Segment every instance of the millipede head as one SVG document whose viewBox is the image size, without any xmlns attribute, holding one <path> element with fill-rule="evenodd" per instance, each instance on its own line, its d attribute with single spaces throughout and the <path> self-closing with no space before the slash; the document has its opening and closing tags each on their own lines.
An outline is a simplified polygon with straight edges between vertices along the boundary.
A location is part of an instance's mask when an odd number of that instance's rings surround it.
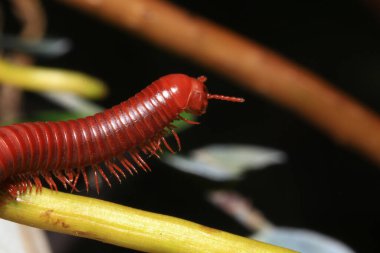
<svg viewBox="0 0 380 253">
<path fill-rule="evenodd" d="M 207 88 L 204 83 L 205 83 L 207 79 L 205 76 L 201 76 L 196 79 L 192 77 L 192 87 L 187 106 L 187 111 L 188 111 L 194 114 L 200 115 L 205 113 L 208 104 L 208 100 L 214 99 L 215 100 L 222 100 L 232 102 L 244 102 L 244 99 L 242 98 L 226 96 L 223 95 L 209 94 Z"/>
<path fill-rule="evenodd" d="M 233 102 L 244 102 L 244 99 L 242 98 L 233 97 L 221 95 L 209 94 L 205 83 L 207 79 L 204 75 L 197 78 L 193 78 L 183 74 L 171 74 L 160 78 L 160 81 L 169 92 L 173 96 L 176 101 L 176 103 L 181 109 L 193 114 L 197 115 L 201 115 L 205 113 L 208 105 L 208 100 L 214 99 L 217 100 L 221 100 Z"/>
</svg>

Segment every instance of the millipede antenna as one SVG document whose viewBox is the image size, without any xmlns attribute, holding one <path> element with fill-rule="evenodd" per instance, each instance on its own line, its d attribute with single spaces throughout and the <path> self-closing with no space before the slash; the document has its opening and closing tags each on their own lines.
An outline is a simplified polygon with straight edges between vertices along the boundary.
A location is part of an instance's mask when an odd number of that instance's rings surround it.
<svg viewBox="0 0 380 253">
<path fill-rule="evenodd" d="M 245 99 L 244 98 L 234 97 L 227 96 L 214 94 L 207 94 L 207 99 L 210 100 L 210 99 L 221 100 L 233 102 L 237 102 L 241 103 L 245 101 Z"/>
</svg>

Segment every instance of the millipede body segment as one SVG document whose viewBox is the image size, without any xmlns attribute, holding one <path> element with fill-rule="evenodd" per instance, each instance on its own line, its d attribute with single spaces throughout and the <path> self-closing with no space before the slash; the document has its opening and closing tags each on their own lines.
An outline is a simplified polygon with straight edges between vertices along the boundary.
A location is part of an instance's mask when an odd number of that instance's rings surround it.
<svg viewBox="0 0 380 253">
<path fill-rule="evenodd" d="M 162 77 L 129 99 L 103 112 L 82 119 L 54 122 L 41 122 L 23 123 L 0 127 L 0 183 L 3 191 L 13 197 L 28 191 L 35 185 L 38 191 L 42 186 L 41 178 L 53 189 L 57 189 L 56 181 L 61 182 L 65 188 L 69 187 L 74 191 L 80 176 L 84 181 L 88 192 L 89 186 L 88 172 L 95 176 L 95 186 L 99 193 L 98 177 L 102 178 L 111 187 L 107 174 L 111 174 L 119 181 L 128 173 L 132 174 L 136 173 L 138 168 L 145 170 L 151 170 L 140 154 L 143 153 L 159 157 L 163 146 L 172 151 L 165 138 L 168 133 L 172 133 L 180 148 L 180 142 L 172 124 L 173 120 L 181 119 L 191 124 L 198 124 L 180 117 L 180 113 L 184 111 L 198 115 L 205 114 L 209 99 L 216 99 L 242 103 L 244 99 L 219 95 L 212 95 L 208 93 L 205 85 L 206 77 L 193 78 L 183 74 L 172 74 Z M 110 173 L 105 173 L 106 168 Z"/>
</svg>

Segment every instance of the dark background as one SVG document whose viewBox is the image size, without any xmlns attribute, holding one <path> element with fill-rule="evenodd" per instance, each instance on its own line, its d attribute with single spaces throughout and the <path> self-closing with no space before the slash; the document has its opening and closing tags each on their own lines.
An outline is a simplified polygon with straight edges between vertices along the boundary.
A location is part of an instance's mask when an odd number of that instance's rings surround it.
<svg viewBox="0 0 380 253">
<path fill-rule="evenodd" d="M 37 62 L 41 65 L 61 67 L 82 71 L 103 79 L 110 86 L 110 96 L 98 104 L 109 107 L 126 99 L 160 76 L 170 73 L 182 72 L 194 76 L 205 75 L 209 78 L 207 84 L 211 92 L 245 97 L 247 102 L 242 105 L 218 102 L 210 103 L 208 113 L 200 119 L 202 124 L 180 134 L 185 153 L 190 150 L 211 143 L 245 143 L 273 147 L 285 151 L 288 155 L 288 162 L 280 166 L 273 166 L 265 170 L 248 172 L 243 181 L 218 184 L 179 172 L 153 159 L 148 161 L 154 169 L 152 173 L 130 177 L 123 185 L 114 184 L 112 189 L 103 188 L 100 198 L 149 211 L 175 216 L 241 235 L 248 235 L 248 231 L 206 201 L 205 194 L 208 190 L 222 188 L 233 189 L 248 197 L 275 225 L 307 228 L 332 236 L 344 242 L 358 252 L 380 252 L 380 209 L 378 204 L 380 195 L 380 169 L 365 158 L 335 143 L 323 133 L 296 115 L 259 96 L 242 89 L 220 75 L 161 49 L 131 34 L 54 1 L 43 1 L 48 17 L 48 35 L 69 38 L 73 43 L 74 49 L 62 58 L 51 60 L 41 59 Z M 201 0 L 185 1 L 171 1 L 177 4 L 259 42 L 321 75 L 349 94 L 376 111 L 380 113 L 380 15 L 365 1 L 292 0 L 284 1 L 205 1 Z M 54 252 L 135 252 L 94 241 L 49 233 Z M 51 107 L 49 103 L 36 95 L 27 92 L 25 104 L 25 114 Z M 17 22 L 8 11 L 6 15 L 6 28 L 9 33 L 17 32 Z"/>
</svg>

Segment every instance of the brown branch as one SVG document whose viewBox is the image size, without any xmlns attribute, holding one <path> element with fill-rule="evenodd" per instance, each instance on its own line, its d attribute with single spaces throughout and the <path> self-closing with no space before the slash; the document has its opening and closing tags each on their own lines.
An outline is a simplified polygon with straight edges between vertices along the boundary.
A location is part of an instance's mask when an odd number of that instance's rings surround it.
<svg viewBox="0 0 380 253">
<path fill-rule="evenodd" d="M 21 0 L 12 0 L 14 10 L 18 18 L 22 24 L 22 30 L 20 36 L 25 39 L 34 39 L 36 40 L 41 39 L 45 32 L 46 24 L 46 20 L 44 11 L 40 2 L 40 0 L 27 0 L 29 1 Z"/>
<path fill-rule="evenodd" d="M 63 2 L 74 7 L 87 11 L 108 21 L 132 31 L 153 42 L 204 65 L 221 73 L 236 81 L 247 88 L 263 95 L 301 115 L 325 131 L 338 142 L 354 148 L 366 155 L 380 165 L 380 121 L 376 114 L 340 91 L 333 89 L 330 83 L 307 70 L 278 55 L 266 48 L 235 33 L 209 21 L 191 14 L 165 1 L 158 0 L 65 0 Z"/>
<path fill-rule="evenodd" d="M 361 2 L 368 6 L 367 7 L 376 17 L 377 18 L 379 19 L 380 17 L 380 1 L 378 0 L 364 0 Z"/>
<path fill-rule="evenodd" d="M 44 12 L 39 0 L 13 0 L 12 2 L 16 15 L 23 25 L 19 36 L 25 39 L 39 40 L 45 32 L 45 28 L 46 24 Z M 12 122 L 20 117 L 22 98 L 22 91 L 21 89 L 5 85 L 0 87 L 0 120 L 3 122 Z M 10 56 L 10 60 L 15 63 L 22 64 L 32 64 L 33 59 L 27 55 L 15 52 Z"/>
</svg>

